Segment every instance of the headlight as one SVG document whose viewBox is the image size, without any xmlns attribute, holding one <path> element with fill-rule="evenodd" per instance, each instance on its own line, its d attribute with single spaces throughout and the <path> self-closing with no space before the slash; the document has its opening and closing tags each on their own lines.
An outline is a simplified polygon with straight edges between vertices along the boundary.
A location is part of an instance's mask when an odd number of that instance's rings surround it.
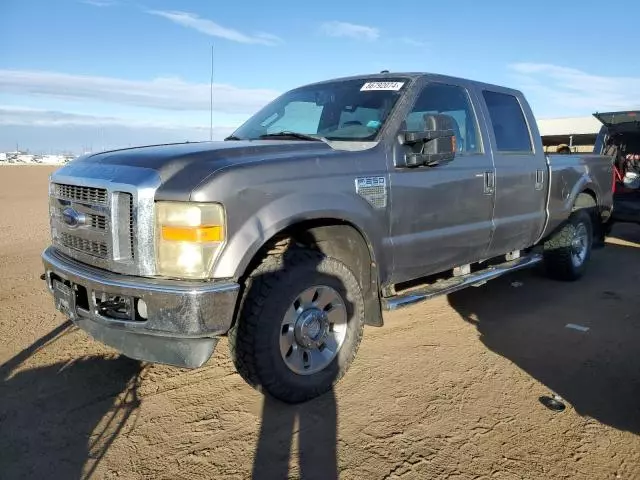
<svg viewBox="0 0 640 480">
<path fill-rule="evenodd" d="M 223 245 L 225 240 L 225 215 L 222 205 L 213 203 L 167 202 L 156 202 L 156 253 L 158 275 L 186 278 L 203 279 L 209 276 L 215 259 Z"/>
</svg>

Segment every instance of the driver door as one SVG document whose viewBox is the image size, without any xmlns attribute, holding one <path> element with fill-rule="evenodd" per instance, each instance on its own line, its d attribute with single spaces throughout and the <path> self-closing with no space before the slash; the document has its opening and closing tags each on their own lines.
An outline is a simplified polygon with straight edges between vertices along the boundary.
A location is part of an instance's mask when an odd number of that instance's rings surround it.
<svg viewBox="0 0 640 480">
<path fill-rule="evenodd" d="M 493 227 L 493 209 L 495 196 L 493 159 L 488 148 L 487 133 L 480 128 L 473 102 L 467 89 L 457 85 L 429 82 L 420 92 L 412 109 L 403 122 L 403 128 L 414 131 L 423 131 L 425 127 L 422 119 L 425 114 L 436 113 L 449 115 L 453 117 L 457 126 L 456 139 L 457 151 L 453 161 L 433 167 L 403 168 L 392 168 L 390 175 L 391 195 L 391 234 L 393 247 L 394 269 L 391 282 L 399 283 L 450 269 L 454 267 L 480 260 L 489 246 Z M 404 156 L 410 148 L 398 141 L 394 149 L 394 156 Z M 395 166 L 403 163 L 395 161 Z"/>
</svg>

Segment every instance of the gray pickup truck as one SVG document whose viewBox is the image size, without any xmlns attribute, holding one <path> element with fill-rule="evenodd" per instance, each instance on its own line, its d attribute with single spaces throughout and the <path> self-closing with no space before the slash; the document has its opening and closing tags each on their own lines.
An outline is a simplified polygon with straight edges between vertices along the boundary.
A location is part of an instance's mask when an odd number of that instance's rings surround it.
<svg viewBox="0 0 640 480">
<path fill-rule="evenodd" d="M 344 374 L 355 357 L 366 325 L 383 326 L 382 312 L 482 283 L 508 272 L 540 264 L 555 279 L 574 280 L 582 276 L 593 247 L 602 246 L 612 209 L 613 159 L 602 155 L 545 155 L 531 109 L 520 91 L 431 73 L 385 73 L 330 80 L 293 89 L 266 105 L 224 141 L 149 146 L 85 155 L 51 174 L 49 191 L 52 243 L 43 253 L 44 277 L 57 307 L 94 338 L 133 358 L 195 369 L 209 360 L 220 337 L 226 335 L 238 373 L 254 388 L 288 403 L 302 402 L 328 391 Z"/>
</svg>

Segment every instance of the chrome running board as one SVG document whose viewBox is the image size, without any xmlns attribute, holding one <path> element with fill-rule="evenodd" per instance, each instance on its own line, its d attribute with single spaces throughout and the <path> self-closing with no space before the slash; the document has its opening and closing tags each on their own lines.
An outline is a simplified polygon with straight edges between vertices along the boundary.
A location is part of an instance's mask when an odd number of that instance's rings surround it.
<svg viewBox="0 0 640 480">
<path fill-rule="evenodd" d="M 522 269 L 531 267 L 541 262 L 543 258 L 541 254 L 533 254 L 525 257 L 522 257 L 475 272 L 471 274 L 460 276 L 455 276 L 450 278 L 425 287 L 418 287 L 406 293 L 402 293 L 392 297 L 382 299 L 382 306 L 384 310 L 396 310 L 405 307 L 443 295 L 446 295 L 471 286 L 479 286 L 502 275 Z"/>
</svg>

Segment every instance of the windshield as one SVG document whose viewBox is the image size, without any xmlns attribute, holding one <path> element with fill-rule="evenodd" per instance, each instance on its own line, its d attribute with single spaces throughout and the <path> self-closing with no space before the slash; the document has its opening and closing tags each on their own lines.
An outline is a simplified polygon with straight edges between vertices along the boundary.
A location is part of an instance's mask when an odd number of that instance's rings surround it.
<svg viewBox="0 0 640 480">
<path fill-rule="evenodd" d="M 344 80 L 297 88 L 284 94 L 269 104 L 253 116 L 232 134 L 232 139 L 245 140 L 276 138 L 279 133 L 293 133 L 323 137 L 328 140 L 347 141 L 375 141 L 379 133 L 405 87 L 410 82 L 405 77 L 380 81 L 371 81 L 366 79 Z"/>
</svg>

